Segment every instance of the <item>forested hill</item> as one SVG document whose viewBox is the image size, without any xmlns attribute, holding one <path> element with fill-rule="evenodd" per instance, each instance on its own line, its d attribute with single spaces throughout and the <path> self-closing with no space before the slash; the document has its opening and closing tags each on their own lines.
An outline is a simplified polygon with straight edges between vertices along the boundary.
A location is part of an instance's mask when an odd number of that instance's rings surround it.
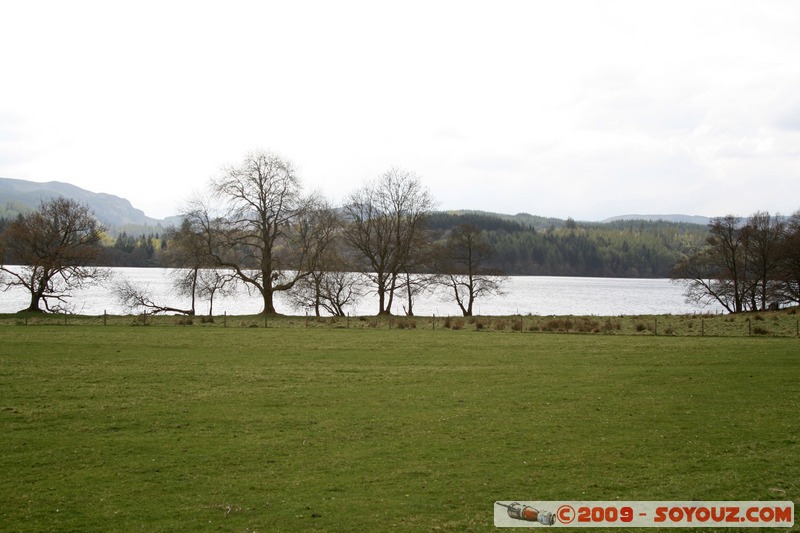
<svg viewBox="0 0 800 533">
<path fill-rule="evenodd" d="M 483 266 L 497 270 L 508 275 L 550 275 L 612 277 L 669 277 L 671 268 L 683 254 L 689 254 L 705 243 L 708 230 L 706 225 L 660 221 L 624 220 L 609 222 L 586 222 L 538 217 L 531 215 L 508 215 L 463 211 L 459 212 L 437 212 L 431 215 L 429 224 L 434 240 L 442 240 L 449 230 L 461 224 L 469 224 L 480 228 L 495 252 L 493 258 Z M 107 247 L 104 263 L 109 266 L 130 266 L 149 267 L 170 266 L 166 256 L 171 245 L 170 234 L 169 229 L 162 235 L 156 232 L 129 235 L 123 232 L 115 237 L 109 236 L 104 243 Z M 8 221 L 0 217 L 0 233 Z"/>
<path fill-rule="evenodd" d="M 615 277 L 669 277 L 671 268 L 684 253 L 689 253 L 705 243 L 708 230 L 706 225 L 660 221 L 628 220 L 600 223 L 541 218 L 526 214 L 510 216 L 476 212 L 434 213 L 431 219 L 431 228 L 437 237 L 441 237 L 446 230 L 459 224 L 470 224 L 480 228 L 496 252 L 490 266 L 510 275 L 549 275 Z"/>
<path fill-rule="evenodd" d="M 435 212 L 429 218 L 434 240 L 442 240 L 448 230 L 460 224 L 471 224 L 481 229 L 496 253 L 488 266 L 509 275 L 554 275 L 616 277 L 669 277 L 671 268 L 684 253 L 690 253 L 704 244 L 708 228 L 706 224 L 684 223 L 647 220 L 622 217 L 618 220 L 599 222 L 585 222 L 544 217 L 523 213 L 512 215 L 474 211 Z M 7 222 L 19 214 L 31 211 L 42 198 L 63 195 L 89 204 L 100 220 L 110 228 L 104 244 L 108 247 L 104 262 L 114 266 L 168 266 L 167 256 L 171 244 L 169 227 L 177 223 L 176 219 L 161 221 L 145 217 L 143 212 L 132 207 L 129 201 L 110 195 L 92 193 L 68 184 L 53 182 L 44 184 L 0 178 L 0 233 Z"/>
</svg>

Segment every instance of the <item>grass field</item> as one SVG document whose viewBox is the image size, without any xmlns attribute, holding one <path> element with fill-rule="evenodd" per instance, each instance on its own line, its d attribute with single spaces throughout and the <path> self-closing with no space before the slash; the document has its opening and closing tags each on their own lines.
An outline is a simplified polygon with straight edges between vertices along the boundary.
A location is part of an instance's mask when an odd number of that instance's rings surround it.
<svg viewBox="0 0 800 533">
<path fill-rule="evenodd" d="M 0 326 L 0 531 L 175 531 L 179 530 L 284 531 L 493 530 L 494 500 L 800 500 L 800 340 L 787 336 L 718 337 L 641 334 L 521 334 L 510 327 L 446 329 L 421 320 L 414 328 L 371 327 L 357 322 L 317 327 L 193 327 L 69 326 Z"/>
</svg>

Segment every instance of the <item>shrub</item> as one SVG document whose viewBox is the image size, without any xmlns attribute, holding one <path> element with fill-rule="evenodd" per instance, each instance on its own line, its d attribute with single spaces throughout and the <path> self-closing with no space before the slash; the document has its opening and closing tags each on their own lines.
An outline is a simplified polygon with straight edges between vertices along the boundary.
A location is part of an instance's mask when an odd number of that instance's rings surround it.
<svg viewBox="0 0 800 533">
<path fill-rule="evenodd" d="M 599 331 L 599 322 L 590 319 L 585 317 L 583 317 L 575 322 L 574 327 L 575 330 L 582 333 L 593 332 L 595 333 Z"/>
<path fill-rule="evenodd" d="M 412 319 L 407 318 L 405 319 L 399 319 L 396 324 L 398 329 L 416 329 L 416 321 Z"/>
<path fill-rule="evenodd" d="M 568 318 L 556 318 L 548 320 L 543 327 L 543 331 L 548 331 L 567 332 L 571 330 L 573 326 L 573 322 Z"/>
</svg>

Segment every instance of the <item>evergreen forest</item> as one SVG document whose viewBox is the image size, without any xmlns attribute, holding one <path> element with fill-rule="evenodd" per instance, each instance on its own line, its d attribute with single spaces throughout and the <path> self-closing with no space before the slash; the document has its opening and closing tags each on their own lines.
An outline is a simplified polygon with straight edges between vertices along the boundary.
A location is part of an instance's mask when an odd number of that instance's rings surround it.
<svg viewBox="0 0 800 533">
<path fill-rule="evenodd" d="M 440 241 L 456 226 L 467 224 L 479 229 L 495 252 L 483 266 L 507 275 L 541 275 L 566 276 L 667 278 L 678 259 L 705 245 L 709 227 L 698 224 L 639 220 L 604 222 L 584 222 L 519 215 L 514 216 L 480 212 L 458 211 L 454 212 L 433 212 L 428 219 L 428 228 L 432 242 Z M 115 235 L 107 234 L 104 239 L 105 253 L 100 266 L 131 267 L 171 267 L 169 252 L 173 230 L 160 228 L 156 231 L 129 233 L 123 229 Z M 0 218 L 0 233 L 9 220 Z"/>
</svg>

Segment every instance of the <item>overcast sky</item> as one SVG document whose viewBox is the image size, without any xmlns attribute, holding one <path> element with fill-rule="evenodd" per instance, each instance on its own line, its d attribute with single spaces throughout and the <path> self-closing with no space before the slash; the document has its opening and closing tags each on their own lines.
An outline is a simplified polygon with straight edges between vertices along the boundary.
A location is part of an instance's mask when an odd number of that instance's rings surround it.
<svg viewBox="0 0 800 533">
<path fill-rule="evenodd" d="M 252 149 L 267 149 L 293 161 L 307 189 L 318 189 L 335 202 L 394 165 L 417 173 L 444 209 L 469 209 L 593 220 L 629 213 L 747 214 L 760 210 L 790 214 L 800 208 L 800 1 L 625 1 L 327 1 L 113 2 L 0 0 L 0 177 L 69 182 L 90 190 L 123 196 L 154 218 L 176 213 L 182 201 Z"/>
</svg>

